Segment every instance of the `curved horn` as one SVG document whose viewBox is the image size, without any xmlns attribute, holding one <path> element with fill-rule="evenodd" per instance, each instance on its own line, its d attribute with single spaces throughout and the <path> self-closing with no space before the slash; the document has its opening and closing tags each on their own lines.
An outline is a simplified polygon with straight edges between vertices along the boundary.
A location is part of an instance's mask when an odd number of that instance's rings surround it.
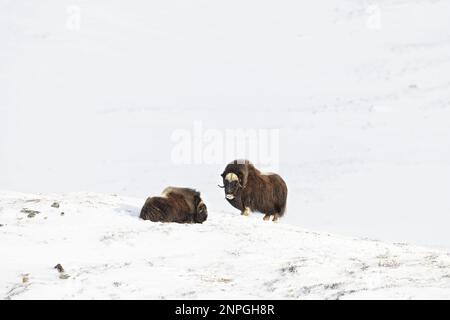
<svg viewBox="0 0 450 320">
<path fill-rule="evenodd" d="M 219 188 L 225 188 L 225 186 L 218 185 Z"/>
</svg>

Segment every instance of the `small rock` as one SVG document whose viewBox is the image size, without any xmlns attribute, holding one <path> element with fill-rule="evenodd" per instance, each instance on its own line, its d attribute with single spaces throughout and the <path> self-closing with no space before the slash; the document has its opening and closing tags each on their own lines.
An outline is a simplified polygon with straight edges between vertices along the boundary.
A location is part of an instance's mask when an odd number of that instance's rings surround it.
<svg viewBox="0 0 450 320">
<path fill-rule="evenodd" d="M 35 215 L 41 213 L 38 211 L 25 208 L 24 207 L 21 211 L 21 213 L 24 213 L 30 215 L 28 214 L 32 214 Z"/>
<path fill-rule="evenodd" d="M 63 280 L 70 278 L 70 275 L 63 273 L 61 273 L 59 277 L 61 279 L 65 279 Z"/>
<path fill-rule="evenodd" d="M 29 199 L 24 201 L 27 203 L 36 203 L 40 202 L 40 199 Z"/>
<path fill-rule="evenodd" d="M 61 264 L 57 264 L 54 268 L 58 270 L 58 272 L 63 273 L 64 273 L 64 269 Z"/>
<path fill-rule="evenodd" d="M 64 269 L 61 264 L 57 264 L 54 268 L 58 270 L 59 274 L 59 278 L 64 280 L 70 278 L 70 275 L 66 274 L 64 270 Z"/>
<path fill-rule="evenodd" d="M 4 225 L 5 224 L 0 224 L 0 227 L 3 227 Z"/>
<path fill-rule="evenodd" d="M 54 208 L 59 208 L 60 206 L 61 205 L 57 202 L 55 202 L 50 206 Z"/>
<path fill-rule="evenodd" d="M 63 215 L 66 213 L 62 212 L 60 214 L 61 216 L 65 216 Z"/>
<path fill-rule="evenodd" d="M 22 275 L 22 283 L 24 283 L 24 284 L 29 282 L 29 274 L 24 274 L 26 275 Z"/>
<path fill-rule="evenodd" d="M 29 218 L 32 218 L 36 216 L 36 214 L 34 213 L 30 213 L 26 216 Z"/>
</svg>

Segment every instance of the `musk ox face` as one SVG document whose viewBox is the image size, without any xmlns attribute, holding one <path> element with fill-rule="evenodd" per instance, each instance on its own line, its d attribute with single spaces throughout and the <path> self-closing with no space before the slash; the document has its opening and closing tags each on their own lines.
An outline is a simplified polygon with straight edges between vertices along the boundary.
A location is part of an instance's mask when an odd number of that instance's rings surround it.
<svg viewBox="0 0 450 320">
<path fill-rule="evenodd" d="M 224 188 L 225 194 L 226 199 L 231 200 L 233 200 L 236 196 L 241 186 L 240 179 L 238 175 L 234 173 L 231 172 L 226 174 L 223 177 Z"/>
<path fill-rule="evenodd" d="M 249 167 L 252 164 L 247 160 L 236 160 L 229 164 L 228 164 L 221 176 L 222 176 L 223 180 L 223 187 L 221 187 L 225 189 L 225 197 L 229 200 L 233 200 L 236 196 L 240 189 L 242 189 L 246 186 L 248 181 Z"/>
<path fill-rule="evenodd" d="M 196 212 L 194 216 L 194 222 L 197 223 L 202 223 L 207 220 L 208 213 L 207 211 L 207 207 L 204 203 L 202 199 L 199 196 L 195 198 L 196 206 Z"/>
</svg>

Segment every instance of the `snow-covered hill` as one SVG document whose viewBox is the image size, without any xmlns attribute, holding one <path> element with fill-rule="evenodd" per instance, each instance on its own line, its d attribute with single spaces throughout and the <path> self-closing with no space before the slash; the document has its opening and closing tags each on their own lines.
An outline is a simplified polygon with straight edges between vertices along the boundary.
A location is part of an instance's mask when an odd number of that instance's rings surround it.
<svg viewBox="0 0 450 320">
<path fill-rule="evenodd" d="M 185 185 L 197 188 L 214 202 L 217 210 L 228 210 L 222 191 L 214 188 L 226 163 L 242 155 L 225 157 L 218 163 L 176 165 L 171 158 L 173 133 L 180 129 L 192 132 L 195 121 L 201 121 L 205 129 L 224 131 L 228 129 L 280 129 L 279 171 L 286 180 L 290 191 L 287 222 L 311 229 L 336 233 L 450 248 L 449 224 L 450 197 L 450 0 L 394 0 L 236 1 L 128 0 L 42 0 L 38 1 L 0 0 L 0 189 L 31 193 L 86 191 L 140 197 L 158 193 L 168 185 Z"/>
<path fill-rule="evenodd" d="M 276 1 L 132 0 L 0 0 L 0 190 L 24 192 L 28 194 L 0 193 L 0 298 L 432 298 L 450 298 L 450 259 L 447 252 L 355 238 L 363 237 L 450 249 L 450 31 L 450 0 L 356 0 Z M 240 217 L 223 198 L 223 191 L 215 186 L 226 163 L 243 155 L 237 152 L 216 162 L 175 163 L 173 134 L 183 129 L 194 136 L 196 122 L 223 135 L 228 130 L 279 130 L 278 170 L 289 186 L 288 213 L 280 224 L 264 223 L 261 216 Z M 209 220 L 203 225 L 154 224 L 138 220 L 137 214 L 147 195 L 158 193 L 169 185 L 189 186 L 200 190 L 211 211 Z M 351 235 L 354 239 L 333 236 L 326 233 Z M 53 267 L 59 263 L 66 270 L 60 273 Z M 208 143 L 205 133 L 197 140 Z M 196 156 L 206 148 L 194 148 Z M 102 193 L 68 194 L 74 191 Z M 50 207 L 57 200 L 59 208 Z"/>
<path fill-rule="evenodd" d="M 120 196 L 83 193 L 60 195 L 33 195 L 2 192 L 0 196 L 0 257 L 0 299 L 53 299 L 118 299 L 181 299 L 218 298 L 293 299 L 314 298 L 337 299 L 372 298 L 450 298 L 450 256 L 447 252 L 411 246 L 403 243 L 390 244 L 372 240 L 349 238 L 309 231 L 283 223 L 262 222 L 262 215 L 256 214 L 248 218 L 229 212 L 210 212 L 208 221 L 201 225 L 159 224 L 140 220 L 137 216 L 144 199 L 125 198 Z M 54 268 L 58 263 L 64 268 L 63 273 Z"/>
</svg>

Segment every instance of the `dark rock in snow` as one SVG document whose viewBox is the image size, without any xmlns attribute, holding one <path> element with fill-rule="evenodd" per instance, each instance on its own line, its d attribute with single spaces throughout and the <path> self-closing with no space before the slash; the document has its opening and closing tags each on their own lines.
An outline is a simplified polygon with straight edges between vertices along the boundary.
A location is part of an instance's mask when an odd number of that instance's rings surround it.
<svg viewBox="0 0 450 320">
<path fill-rule="evenodd" d="M 29 274 L 26 274 L 22 275 L 22 283 L 25 284 L 29 282 Z"/>
<path fill-rule="evenodd" d="M 54 268 L 58 270 L 58 272 L 63 273 L 64 271 L 64 269 L 61 264 L 57 264 Z"/>
<path fill-rule="evenodd" d="M 28 219 L 29 218 L 32 218 L 36 216 L 36 215 L 40 213 L 39 211 L 29 209 L 25 208 L 24 208 L 20 211 L 23 213 L 27 214 Z"/>
<path fill-rule="evenodd" d="M 38 203 L 42 200 L 38 199 L 28 199 L 30 200 L 25 200 L 26 203 Z"/>
<path fill-rule="evenodd" d="M 36 216 L 34 215 L 41 213 L 38 211 L 25 208 L 24 207 L 21 211 L 21 212 L 26 214 Z"/>
<path fill-rule="evenodd" d="M 64 280 L 70 278 L 70 275 L 66 274 L 64 270 L 64 269 L 61 264 L 57 264 L 54 268 L 58 271 L 60 275 L 59 274 L 59 278 Z"/>
</svg>

